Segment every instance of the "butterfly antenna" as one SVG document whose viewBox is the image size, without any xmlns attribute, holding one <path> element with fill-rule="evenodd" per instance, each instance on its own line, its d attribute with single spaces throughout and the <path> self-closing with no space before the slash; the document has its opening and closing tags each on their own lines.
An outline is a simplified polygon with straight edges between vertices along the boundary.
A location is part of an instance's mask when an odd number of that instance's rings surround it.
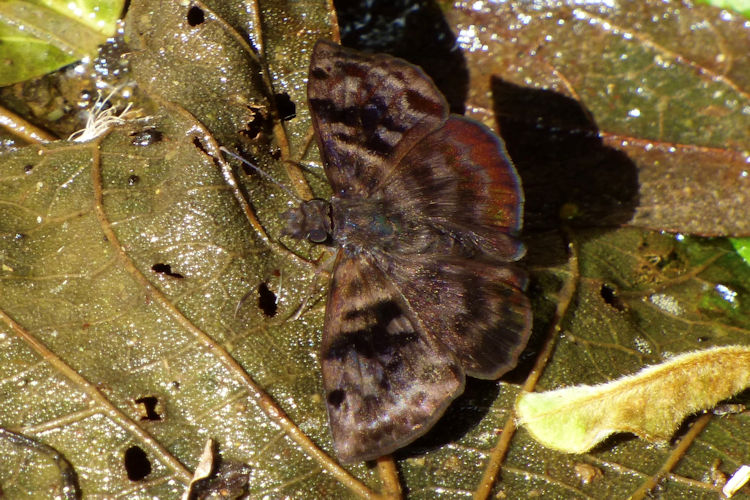
<svg viewBox="0 0 750 500">
<path fill-rule="evenodd" d="M 309 172 L 319 172 L 321 169 L 319 165 L 304 163 L 290 159 L 282 160 L 283 162 L 288 163 L 298 167 Z"/>
<path fill-rule="evenodd" d="M 261 169 L 256 165 L 252 163 L 222 146 L 221 145 L 220 150 L 230 156 L 248 166 L 265 178 L 281 189 L 292 198 L 298 201 L 302 202 L 303 200 L 286 186 L 279 182 L 266 172 Z"/>
</svg>

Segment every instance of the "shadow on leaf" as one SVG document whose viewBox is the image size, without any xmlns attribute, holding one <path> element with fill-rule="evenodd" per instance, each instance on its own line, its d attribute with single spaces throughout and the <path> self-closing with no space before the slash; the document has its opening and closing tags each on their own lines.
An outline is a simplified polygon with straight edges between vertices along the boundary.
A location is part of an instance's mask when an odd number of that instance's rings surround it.
<svg viewBox="0 0 750 500">
<path fill-rule="evenodd" d="M 476 427 L 486 415 L 499 393 L 500 387 L 495 380 L 482 380 L 469 377 L 466 380 L 465 392 L 449 406 L 444 415 L 429 432 L 415 441 L 411 445 L 396 452 L 395 457 L 399 459 L 422 455 L 428 451 L 441 448 L 448 444 L 457 442 L 467 433 Z"/>
<path fill-rule="evenodd" d="M 491 83 L 495 112 L 502 137 L 522 179 L 526 197 L 525 212 L 525 231 L 532 232 L 551 230 L 559 227 L 564 218 L 577 226 L 616 226 L 629 222 L 638 203 L 638 174 L 635 164 L 623 153 L 602 144 L 598 129 L 590 114 L 579 102 L 553 91 L 521 87 L 493 76 Z"/>
</svg>

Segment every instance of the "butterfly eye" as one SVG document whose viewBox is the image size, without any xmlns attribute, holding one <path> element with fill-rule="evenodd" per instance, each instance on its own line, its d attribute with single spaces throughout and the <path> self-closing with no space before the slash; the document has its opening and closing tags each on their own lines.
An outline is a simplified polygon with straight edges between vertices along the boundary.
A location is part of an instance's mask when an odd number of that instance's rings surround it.
<svg viewBox="0 0 750 500">
<path fill-rule="evenodd" d="M 329 235 L 324 231 L 320 229 L 313 229 L 308 232 L 307 237 L 308 240 L 313 243 L 322 243 L 326 241 Z"/>
</svg>

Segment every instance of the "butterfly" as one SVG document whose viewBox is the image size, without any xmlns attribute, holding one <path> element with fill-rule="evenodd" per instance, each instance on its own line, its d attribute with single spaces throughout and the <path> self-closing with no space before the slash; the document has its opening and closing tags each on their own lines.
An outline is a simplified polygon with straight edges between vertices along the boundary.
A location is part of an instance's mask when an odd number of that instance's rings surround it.
<svg viewBox="0 0 750 500">
<path fill-rule="evenodd" d="M 521 227 L 523 199 L 520 181 L 500 139 L 485 126 L 449 112 L 445 98 L 421 69 L 401 59 L 382 54 L 366 54 L 320 39 L 313 48 L 309 72 L 308 101 L 326 176 L 334 191 L 330 201 L 315 198 L 286 213 L 284 234 L 333 247 L 336 252 L 328 293 L 321 350 L 322 376 L 335 453 L 345 463 L 374 459 L 405 446 L 429 430 L 464 388 L 465 376 L 494 380 L 513 367 L 529 336 L 532 310 L 524 293 L 527 277 L 514 263 L 526 252 L 516 236 Z"/>
</svg>

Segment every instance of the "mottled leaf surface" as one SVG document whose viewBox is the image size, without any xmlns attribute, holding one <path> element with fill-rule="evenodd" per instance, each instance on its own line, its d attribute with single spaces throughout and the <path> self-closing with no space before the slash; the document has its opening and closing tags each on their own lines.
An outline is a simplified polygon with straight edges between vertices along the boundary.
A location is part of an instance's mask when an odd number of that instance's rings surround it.
<svg viewBox="0 0 750 500">
<path fill-rule="evenodd" d="M 234 470 L 250 470 L 248 489 L 253 497 L 357 497 L 259 408 L 245 378 L 248 374 L 312 441 L 331 454 L 317 352 L 322 325 L 325 272 L 314 280 L 316 252 L 307 245 L 278 238 L 288 195 L 250 170 L 224 168 L 214 157 L 216 144 L 242 149 L 278 180 L 302 193 L 305 179 L 316 196 L 329 195 L 310 140 L 310 122 L 304 99 L 308 52 L 317 37 L 333 37 L 327 2 L 182 3 L 132 2 L 128 22 L 132 76 L 150 99 L 140 106 L 150 116 L 88 144 L 59 143 L 3 155 L 0 170 L 0 426 L 59 452 L 73 466 L 83 495 L 178 498 L 187 486 L 209 437 Z M 750 343 L 750 268 L 727 241 L 594 226 L 626 223 L 690 233 L 741 235 L 748 218 L 736 180 L 747 146 L 747 65 L 736 63 L 747 51 L 747 26 L 715 9 L 643 2 L 623 12 L 595 2 L 584 8 L 551 1 L 538 11 L 520 3 L 469 2 L 444 3 L 442 23 L 453 31 L 464 62 L 465 110 L 504 134 L 527 188 L 526 234 L 536 330 L 520 366 L 500 383 L 474 380 L 430 434 L 396 456 L 405 495 L 410 498 L 465 498 L 477 488 L 522 383 L 547 333 L 565 281 L 578 284 L 556 337 L 559 341 L 539 383 L 539 389 L 608 381 L 674 354 L 708 346 Z M 750 419 L 747 412 L 712 418 L 664 474 L 676 451 L 626 436 L 609 440 L 586 455 L 564 455 L 541 447 L 521 430 L 513 437 L 492 495 L 509 498 L 626 498 L 658 476 L 655 497 L 717 498 L 712 479 L 750 462 Z M 0 463 L 0 481 L 7 495 L 31 494 L 67 483 L 67 475 L 48 449 L 0 437 L 3 455 L 14 459 Z M 143 480 L 128 479 L 123 455 L 134 446 L 144 451 L 153 469 Z M 701 173 L 692 198 L 666 182 L 713 164 L 714 175 Z M 359 463 L 348 470 L 375 491 L 382 487 L 374 469 Z M 135 135 L 153 127 L 163 135 L 148 146 L 134 145 Z M 295 105 L 296 117 L 276 121 L 275 109 L 289 109 L 283 94 Z M 286 159 L 313 162 L 299 177 Z M 561 233 L 561 215 L 573 217 L 577 228 Z M 34 475 L 19 476 L 20 463 L 34 464 Z M 666 207 L 644 220 L 643 206 Z M 651 193 L 675 191 L 667 204 Z M 240 367 L 227 365 L 222 353 L 231 354 Z M 731 401 L 750 405 L 746 392 Z M 642 86 L 655 101 L 637 93 Z M 649 119 L 628 114 L 636 108 Z"/>
</svg>

